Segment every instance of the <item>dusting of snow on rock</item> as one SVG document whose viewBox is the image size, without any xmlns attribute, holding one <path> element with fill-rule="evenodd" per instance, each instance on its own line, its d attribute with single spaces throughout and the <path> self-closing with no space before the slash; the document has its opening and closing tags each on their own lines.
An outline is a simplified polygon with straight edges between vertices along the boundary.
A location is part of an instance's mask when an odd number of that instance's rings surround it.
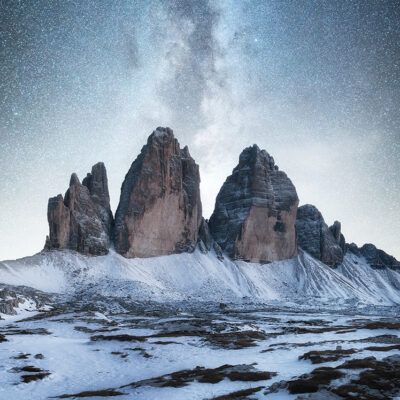
<svg viewBox="0 0 400 400">
<path fill-rule="evenodd" d="M 19 286 L 23 285 L 46 292 L 72 295 L 79 293 L 118 298 L 128 297 L 133 300 L 171 301 L 194 300 L 199 301 L 244 302 L 278 302 L 306 304 L 374 304 L 381 305 L 400 304 L 400 271 L 385 269 L 372 269 L 363 258 L 350 254 L 346 255 L 343 264 L 336 269 L 332 269 L 304 252 L 292 259 L 265 264 L 248 263 L 243 261 L 232 261 L 226 257 L 221 261 L 213 251 L 204 254 L 198 249 L 192 254 L 187 253 L 143 259 L 127 259 L 112 251 L 106 256 L 88 257 L 73 251 L 59 251 L 43 252 L 33 256 L 13 261 L 0 262 L 0 283 Z"/>
</svg>

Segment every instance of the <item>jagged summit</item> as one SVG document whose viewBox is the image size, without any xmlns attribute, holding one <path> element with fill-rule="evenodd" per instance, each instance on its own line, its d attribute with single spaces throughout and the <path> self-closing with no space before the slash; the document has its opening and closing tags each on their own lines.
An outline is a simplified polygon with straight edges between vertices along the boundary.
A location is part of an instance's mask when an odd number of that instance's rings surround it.
<svg viewBox="0 0 400 400">
<path fill-rule="evenodd" d="M 345 252 L 345 241 L 344 237 L 341 233 L 341 224 L 337 221 L 330 227 L 326 224 L 320 211 L 313 205 L 308 204 L 300 206 L 297 212 L 296 227 L 298 242 L 298 246 L 317 259 L 334 268 L 342 262 Z"/>
<path fill-rule="evenodd" d="M 69 187 L 75 186 L 76 185 L 80 185 L 80 181 L 76 173 L 72 173 L 70 178 Z"/>
<path fill-rule="evenodd" d="M 92 167 L 91 173 L 87 173 L 87 176 L 83 179 L 82 184 L 88 188 L 90 192 L 91 196 L 96 197 L 98 202 L 105 207 L 109 207 L 110 199 L 108 188 L 108 183 L 106 170 L 105 166 L 103 162 L 99 162 Z"/>
<path fill-rule="evenodd" d="M 372 268 L 377 269 L 381 269 L 388 268 L 393 269 L 400 270 L 400 262 L 394 257 L 388 254 L 384 251 L 378 248 L 374 245 L 370 243 L 364 244 L 360 249 L 356 244 L 352 243 L 350 244 L 346 244 L 346 250 L 360 257 L 364 257 L 367 262 Z"/>
<path fill-rule="evenodd" d="M 199 167 L 191 156 L 187 146 L 181 148 L 171 128 L 158 127 L 148 138 L 140 153 L 132 164 L 122 184 L 120 199 L 114 222 L 111 211 L 106 168 L 103 162 L 96 163 L 81 183 L 76 173 L 71 174 L 69 187 L 64 196 L 60 194 L 49 199 L 48 206 L 49 235 L 46 239 L 45 249 L 71 249 L 87 255 L 106 255 L 113 240 L 117 252 L 127 258 L 140 257 L 149 257 L 194 251 L 196 245 L 204 253 L 214 251 L 221 262 L 226 254 L 233 259 L 262 263 L 290 259 L 296 255 L 298 247 L 330 267 L 342 265 L 346 252 L 366 260 L 367 264 L 375 268 L 400 269 L 400 263 L 393 257 L 371 244 L 366 244 L 359 249 L 354 243 L 346 244 L 339 221 L 328 227 L 320 211 L 309 203 L 298 208 L 298 198 L 295 187 L 285 173 L 279 170 L 272 156 L 255 144 L 244 149 L 239 156 L 239 162 L 221 188 L 217 197 L 214 211 L 209 221 L 202 217 Z"/>
<path fill-rule="evenodd" d="M 254 145 L 245 148 L 242 152 L 239 157 L 239 168 L 245 166 L 260 162 L 266 165 L 268 165 L 271 170 L 273 169 L 277 170 L 279 169 L 275 162 L 273 157 L 265 150 L 261 150 L 257 144 L 252 144 Z"/>
<path fill-rule="evenodd" d="M 202 210 L 199 185 L 200 181 L 199 168 L 191 156 L 187 147 L 181 149 L 178 141 L 174 136 L 172 129 L 158 127 L 149 137 L 140 154 L 132 164 L 122 185 L 119 205 L 116 213 L 114 235 L 115 247 L 118 252 L 126 257 L 147 257 L 177 253 L 194 250 L 196 243 L 202 215 Z"/>
<path fill-rule="evenodd" d="M 224 251 L 234 259 L 242 259 L 254 262 L 268 262 L 290 258 L 297 254 L 296 238 L 294 226 L 298 202 L 296 189 L 284 172 L 278 170 L 273 158 L 264 150 L 260 150 L 257 145 L 245 148 L 240 155 L 238 164 L 223 185 L 217 197 L 214 211 L 209 222 L 211 232 L 215 240 Z"/>
<path fill-rule="evenodd" d="M 148 139 L 149 139 L 148 142 L 154 137 L 161 137 L 163 136 L 172 137 L 174 136 L 173 131 L 171 128 L 167 127 L 157 127 L 155 131 L 150 135 Z"/>
<path fill-rule="evenodd" d="M 107 178 L 106 170 L 103 163 L 98 163 L 92 167 L 92 171 L 84 180 L 82 185 L 76 173 L 71 174 L 69 187 L 65 194 L 64 199 L 61 194 L 48 200 L 48 209 L 49 235 L 46 240 L 45 249 L 66 249 L 75 250 L 84 254 L 93 255 L 102 255 L 107 254 L 110 246 L 110 237 L 112 222 L 112 214 L 110 209 Z"/>
</svg>

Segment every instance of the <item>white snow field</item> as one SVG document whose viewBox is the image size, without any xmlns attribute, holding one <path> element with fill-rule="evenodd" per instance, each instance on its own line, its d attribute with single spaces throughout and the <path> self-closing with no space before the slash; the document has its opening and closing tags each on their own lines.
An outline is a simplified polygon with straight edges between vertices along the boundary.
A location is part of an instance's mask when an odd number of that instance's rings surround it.
<svg viewBox="0 0 400 400">
<path fill-rule="evenodd" d="M 364 259 L 348 253 L 341 267 L 332 269 L 303 252 L 293 259 L 263 265 L 225 259 L 221 262 L 213 252 L 205 254 L 198 250 L 193 253 L 143 259 L 125 259 L 112 250 L 107 256 L 89 257 L 70 251 L 44 252 L 18 260 L 0 262 L 0 286 L 4 301 L 25 300 L 15 307 L 15 315 L 0 314 L 0 394 L 0 399 L 14 400 L 64 398 L 159 400 L 298 399 L 316 400 L 365 399 L 386 399 L 400 396 L 400 339 L 399 334 L 400 272 L 387 269 L 372 269 Z M 363 363 L 361 368 L 346 364 L 351 361 Z"/>
<path fill-rule="evenodd" d="M 241 390 L 259 388 L 251 397 L 228 397 L 224 399 L 296 399 L 298 395 L 290 393 L 285 383 L 320 367 L 337 367 L 350 359 L 362 359 L 373 356 L 378 360 L 399 354 L 398 328 L 394 329 L 393 318 L 388 316 L 299 310 L 280 310 L 272 308 L 236 310 L 229 306 L 223 310 L 204 311 L 200 309 L 182 311 L 173 306 L 165 308 L 153 308 L 122 314 L 75 311 L 51 314 L 44 313 L 31 319 L 9 322 L 0 320 L 0 331 L 8 340 L 0 344 L 0 399 L 25 400 L 41 400 L 51 398 L 75 398 L 73 394 L 79 394 L 79 398 L 102 399 L 105 393 L 112 393 L 116 398 L 142 400 L 193 400 L 212 399 Z M 218 368 L 227 364 L 265 373 L 272 372 L 271 376 L 222 376 L 218 380 L 214 371 L 205 379 L 196 375 L 197 367 Z M 338 350 L 338 357 L 315 365 L 308 359 L 300 359 L 306 352 Z M 343 371 L 343 379 L 333 381 L 332 388 L 347 383 L 361 372 L 350 369 L 348 376 Z M 25 384 L 24 378 L 41 374 L 47 374 Z M 384 351 L 375 351 L 368 346 L 383 346 Z M 354 354 L 341 353 L 351 350 Z M 281 382 L 275 390 L 273 385 Z M 159 377 L 176 373 L 166 378 Z M 331 399 L 326 395 L 320 399 Z"/>
<path fill-rule="evenodd" d="M 98 295 L 120 297 L 129 296 L 135 300 L 169 301 L 184 300 L 234 302 L 245 300 L 270 303 L 271 301 L 296 303 L 323 304 L 335 306 L 355 303 L 382 305 L 400 304 L 400 271 L 386 269 L 380 270 L 372 269 L 364 259 L 348 253 L 342 265 L 334 270 L 303 252 L 295 258 L 263 265 L 230 260 L 226 257 L 221 262 L 212 251 L 204 254 L 197 250 L 193 254 L 188 253 L 143 259 L 126 259 L 111 250 L 107 256 L 89 257 L 70 251 L 58 251 L 42 252 L 33 256 L 13 261 L 0 261 L 0 283 L 11 285 L 23 285 L 46 292 L 71 294 L 82 289 L 96 291 Z"/>
</svg>

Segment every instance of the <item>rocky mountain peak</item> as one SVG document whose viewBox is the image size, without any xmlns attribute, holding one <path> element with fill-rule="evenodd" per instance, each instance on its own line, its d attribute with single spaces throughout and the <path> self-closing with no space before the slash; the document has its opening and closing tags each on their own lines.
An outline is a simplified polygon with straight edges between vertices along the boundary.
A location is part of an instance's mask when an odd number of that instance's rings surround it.
<svg viewBox="0 0 400 400">
<path fill-rule="evenodd" d="M 106 170 L 104 163 L 100 162 L 92 166 L 91 173 L 87 173 L 87 176 L 83 179 L 82 184 L 87 187 L 93 199 L 98 201 L 103 207 L 109 206 L 110 198 L 108 188 L 108 182 Z"/>
<path fill-rule="evenodd" d="M 65 194 L 64 199 L 61 194 L 48 200 L 48 210 L 49 234 L 46 240 L 45 248 L 49 250 L 54 249 L 68 249 L 75 250 L 84 254 L 93 255 L 98 255 L 107 254 L 110 244 L 110 237 L 112 222 L 112 214 L 110 209 L 108 191 L 107 177 L 104 164 L 100 163 L 92 167 L 92 173 L 87 175 L 82 185 L 76 173 L 71 174 L 69 187 Z M 101 189 L 99 186 L 99 181 L 101 181 Z"/>
<path fill-rule="evenodd" d="M 400 268 L 400 263 L 393 257 L 371 244 L 366 244 L 360 248 L 353 244 L 346 244 L 339 220 L 328 227 L 321 213 L 315 206 L 308 204 L 298 207 L 298 198 L 295 187 L 284 172 L 280 171 L 273 158 L 266 150 L 262 150 L 255 144 L 246 148 L 241 152 L 238 163 L 219 191 L 211 219 L 206 221 L 202 216 L 199 168 L 190 154 L 188 146 L 181 147 L 171 128 L 159 127 L 150 134 L 146 144 L 132 164 L 122 184 L 120 200 L 114 222 L 111 211 L 106 169 L 104 163 L 100 162 L 94 165 L 81 183 L 76 173 L 71 175 L 68 189 L 64 196 L 60 194 L 49 199 L 48 208 L 49 235 L 46 241 L 45 249 L 70 249 L 89 255 L 107 254 L 112 239 L 116 249 L 124 257 L 149 257 L 193 251 L 197 245 L 202 252 L 214 250 L 221 261 L 225 253 L 233 259 L 264 263 L 291 258 L 296 255 L 298 246 L 315 258 L 332 267 L 341 264 L 347 251 L 365 259 L 374 268 Z"/>
<path fill-rule="evenodd" d="M 293 257 L 297 253 L 296 238 L 294 225 L 297 211 L 298 199 L 295 187 L 285 173 L 278 170 L 272 157 L 264 150 L 260 150 L 257 144 L 244 149 L 240 155 L 238 164 L 223 185 L 217 197 L 214 211 L 209 222 L 210 230 L 216 242 L 224 250 L 234 259 L 242 259 L 254 262 L 269 262 Z"/>
<path fill-rule="evenodd" d="M 346 250 L 360 257 L 364 257 L 370 266 L 375 269 L 381 269 L 388 268 L 398 270 L 400 269 L 400 262 L 394 257 L 388 254 L 384 251 L 378 248 L 374 245 L 370 243 L 364 244 L 360 249 L 356 244 L 352 243 L 350 244 L 346 244 Z"/>
<path fill-rule="evenodd" d="M 151 147 L 152 146 L 157 146 L 155 147 L 163 146 L 167 146 L 171 144 L 175 145 L 177 144 L 177 140 L 175 137 L 172 129 L 168 127 L 158 127 L 149 136 L 147 142 L 147 146 Z"/>
<path fill-rule="evenodd" d="M 132 164 L 122 185 L 120 201 L 116 214 L 114 236 L 116 250 L 126 257 L 148 257 L 189 251 L 193 251 L 197 242 L 198 232 L 201 221 L 202 211 L 199 186 L 200 182 L 199 168 L 191 156 L 187 147 L 181 149 L 178 141 L 174 136 L 172 129 L 158 127 L 149 137 L 140 154 Z"/>
<path fill-rule="evenodd" d="M 258 165 L 263 167 L 269 170 L 278 169 L 278 168 L 275 164 L 273 157 L 268 154 L 265 150 L 260 150 L 259 146 L 255 144 L 252 146 L 248 147 L 243 150 L 239 157 L 239 162 L 238 169 L 245 167 Z"/>
<path fill-rule="evenodd" d="M 338 243 L 340 241 L 341 229 L 341 223 L 338 221 L 334 221 L 334 224 L 331 226 L 329 228 L 333 236 Z"/>
<path fill-rule="evenodd" d="M 331 267 L 335 267 L 342 262 L 345 252 L 345 241 L 344 237 L 341 233 L 341 224 L 337 221 L 330 227 L 326 224 L 320 211 L 313 205 L 307 204 L 298 208 L 296 223 L 296 227 L 298 242 L 298 246 L 313 256 Z"/>
<path fill-rule="evenodd" d="M 297 218 L 301 220 L 308 221 L 319 221 L 323 219 L 322 215 L 318 209 L 313 205 L 310 204 L 306 204 L 299 207 L 297 213 Z"/>
<path fill-rule="evenodd" d="M 70 179 L 69 187 L 75 186 L 76 185 L 80 185 L 80 181 L 76 173 L 72 173 Z"/>
</svg>

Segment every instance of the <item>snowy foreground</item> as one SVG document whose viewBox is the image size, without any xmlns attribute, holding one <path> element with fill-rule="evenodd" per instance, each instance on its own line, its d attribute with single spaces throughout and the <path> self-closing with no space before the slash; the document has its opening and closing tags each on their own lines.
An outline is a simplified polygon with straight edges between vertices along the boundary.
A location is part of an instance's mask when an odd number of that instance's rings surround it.
<svg viewBox="0 0 400 400">
<path fill-rule="evenodd" d="M 96 398 L 151 399 L 388 399 L 400 396 L 400 322 L 398 318 L 400 299 L 400 272 L 387 269 L 374 270 L 361 259 L 349 254 L 339 269 L 333 270 L 304 253 L 294 259 L 265 265 L 219 260 L 214 253 L 204 254 L 200 252 L 147 259 L 126 260 L 113 252 L 103 257 L 87 257 L 65 250 L 61 252 L 45 252 L 24 259 L 0 263 L 0 287 L 4 294 L 2 300 L 15 315 L 1 314 L 0 327 L 0 399 Z"/>
</svg>

